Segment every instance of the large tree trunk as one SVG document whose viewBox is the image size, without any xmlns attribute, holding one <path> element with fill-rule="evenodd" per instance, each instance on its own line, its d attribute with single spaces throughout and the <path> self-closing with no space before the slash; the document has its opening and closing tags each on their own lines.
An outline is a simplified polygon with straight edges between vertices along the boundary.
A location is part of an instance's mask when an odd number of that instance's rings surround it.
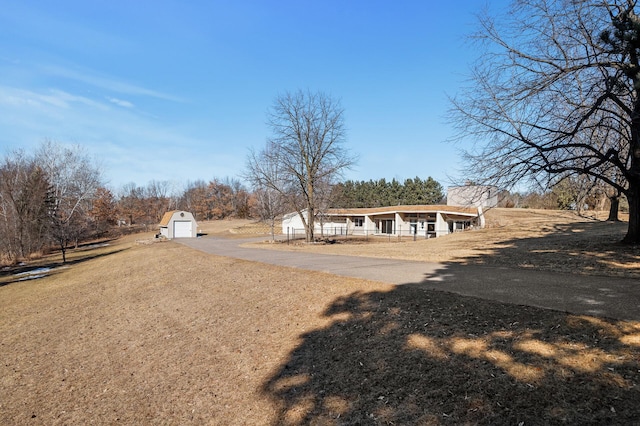
<svg viewBox="0 0 640 426">
<path fill-rule="evenodd" d="M 619 221 L 618 213 L 619 213 L 620 196 L 621 195 L 617 194 L 610 197 L 609 198 L 610 203 L 609 214 L 607 221 Z"/>
<path fill-rule="evenodd" d="M 313 179 L 313 176 L 309 174 L 307 176 L 306 192 L 307 200 L 307 236 L 307 243 L 314 242 L 315 216 L 316 212 L 315 211 L 316 204 L 315 203 L 315 189 L 312 183 Z M 310 171 L 306 172 L 310 173 Z"/>
<path fill-rule="evenodd" d="M 314 231 L 315 223 L 314 221 L 315 217 L 315 213 L 314 209 L 310 206 L 307 210 L 307 226 L 306 230 L 307 242 L 313 242 L 314 240 Z"/>
<path fill-rule="evenodd" d="M 275 241 L 275 219 L 273 216 L 270 220 L 270 226 L 271 240 L 274 241 Z"/>
<path fill-rule="evenodd" d="M 630 158 L 630 166 L 627 175 L 628 189 L 625 193 L 629 206 L 629 220 L 627 233 L 622 242 L 629 244 L 636 244 L 640 243 L 640 97 L 637 97 L 634 102 L 634 106 L 630 128 L 631 132 L 631 138 L 629 146 Z M 640 82 L 640 77 L 636 74 L 634 81 L 634 86 L 637 87 Z"/>
<path fill-rule="evenodd" d="M 629 207 L 629 215 L 628 230 L 626 235 L 623 240 L 623 243 L 632 244 L 640 244 L 640 179 L 634 179 L 629 181 L 629 189 L 626 194 L 627 196 Z"/>
</svg>

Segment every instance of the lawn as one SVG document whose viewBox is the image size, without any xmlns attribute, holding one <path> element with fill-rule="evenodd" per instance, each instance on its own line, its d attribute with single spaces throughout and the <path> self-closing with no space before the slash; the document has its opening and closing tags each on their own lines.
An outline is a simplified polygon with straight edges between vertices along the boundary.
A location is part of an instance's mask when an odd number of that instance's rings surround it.
<svg viewBox="0 0 640 426">
<path fill-rule="evenodd" d="M 13 270 L 0 274 L 0 424 L 289 424 L 634 424 L 640 417 L 640 324 L 512 305 L 425 290 L 419 285 L 396 286 L 247 262 L 204 254 L 173 242 L 153 242 L 149 235 L 138 235 L 72 252 L 69 265 L 59 266 L 54 256 L 38 262 L 38 274 L 16 276 Z M 504 235 L 474 249 L 480 231 L 446 237 L 436 243 L 451 245 L 448 262 L 477 262 L 505 264 L 522 256 L 509 253 L 530 250 L 556 250 L 556 256 L 592 261 L 592 273 L 636 274 L 637 252 L 609 242 L 599 222 L 558 218 L 556 222 L 543 221 L 517 227 L 507 218 L 495 218 L 495 231 Z M 390 257 L 401 245 L 419 253 L 434 242 L 385 243 Z M 209 233 L 223 233 L 228 227 L 247 227 L 247 223 L 201 224 Z M 544 257 L 530 256 L 530 265 L 515 262 L 516 267 L 545 267 Z M 602 247 L 611 252 L 602 258 L 590 256 Z M 379 252 L 385 245 L 366 244 L 368 250 Z M 346 245 L 333 243 L 331 250 L 342 250 Z M 326 250 L 318 246 L 292 249 Z"/>
</svg>

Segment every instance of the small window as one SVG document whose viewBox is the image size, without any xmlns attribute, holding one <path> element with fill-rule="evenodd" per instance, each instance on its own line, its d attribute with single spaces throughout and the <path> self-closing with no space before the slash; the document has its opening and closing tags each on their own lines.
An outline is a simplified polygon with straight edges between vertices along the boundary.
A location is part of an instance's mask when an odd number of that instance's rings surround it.
<svg viewBox="0 0 640 426">
<path fill-rule="evenodd" d="M 357 227 L 362 227 L 363 225 L 363 218 L 355 218 L 354 221 L 354 225 Z"/>
</svg>

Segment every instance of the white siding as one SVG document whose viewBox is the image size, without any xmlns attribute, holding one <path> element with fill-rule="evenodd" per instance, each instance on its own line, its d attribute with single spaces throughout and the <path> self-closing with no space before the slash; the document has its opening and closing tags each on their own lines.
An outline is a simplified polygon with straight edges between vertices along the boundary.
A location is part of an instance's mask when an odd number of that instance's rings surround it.
<svg viewBox="0 0 640 426">
<path fill-rule="evenodd" d="M 472 207 L 480 207 L 487 208 L 496 207 L 498 203 L 498 188 L 493 186 L 471 185 L 466 186 L 452 187 L 447 188 L 447 205 L 453 206 Z"/>
</svg>

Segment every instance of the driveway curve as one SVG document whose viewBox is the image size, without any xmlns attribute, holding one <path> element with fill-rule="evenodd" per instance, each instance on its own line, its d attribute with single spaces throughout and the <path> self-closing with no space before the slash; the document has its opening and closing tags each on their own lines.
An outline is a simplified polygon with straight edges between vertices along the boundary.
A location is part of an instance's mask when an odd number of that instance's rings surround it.
<svg viewBox="0 0 640 426">
<path fill-rule="evenodd" d="M 230 239 L 206 236 L 193 239 L 177 239 L 173 241 L 210 254 L 281 266 L 324 272 L 340 276 L 360 278 L 398 285 L 421 285 L 426 289 L 444 291 L 514 304 L 533 306 L 580 314 L 592 315 L 623 320 L 640 321 L 640 283 L 637 279 L 560 273 L 512 268 L 470 265 L 458 265 L 353 256 L 324 255 L 300 252 L 292 252 L 241 246 L 245 243 L 262 239 Z"/>
</svg>

